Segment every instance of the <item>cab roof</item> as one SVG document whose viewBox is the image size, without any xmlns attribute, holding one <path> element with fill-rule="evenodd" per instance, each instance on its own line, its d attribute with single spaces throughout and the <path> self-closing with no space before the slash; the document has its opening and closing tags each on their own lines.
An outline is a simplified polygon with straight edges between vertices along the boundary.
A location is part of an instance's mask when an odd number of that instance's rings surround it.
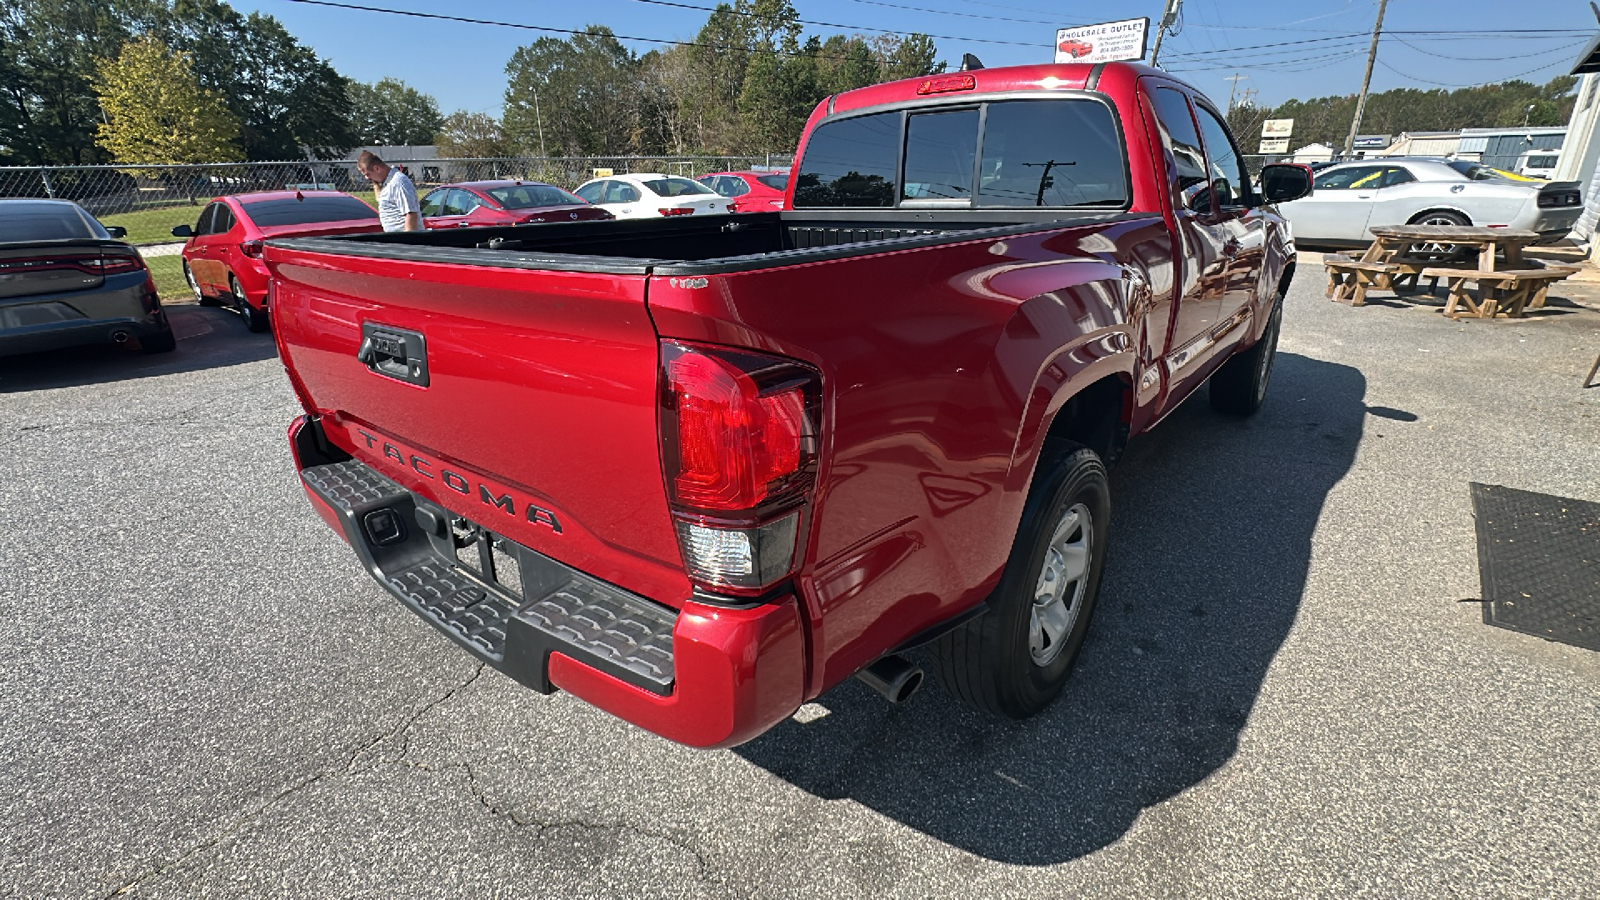
<svg viewBox="0 0 1600 900">
<path fill-rule="evenodd" d="M 875 106 L 909 101 L 921 98 L 952 97 L 959 93 L 982 94 L 1037 90 L 1082 90 L 1114 74 L 1127 77 L 1130 81 L 1142 75 L 1154 75 L 1175 81 L 1183 81 L 1165 72 L 1140 63 L 1124 62 L 1103 63 L 1056 63 L 978 69 L 921 76 L 846 91 L 832 97 L 829 113 L 838 113 Z M 974 87 L 919 95 L 918 90 L 923 83 L 959 78 L 970 75 Z"/>
</svg>

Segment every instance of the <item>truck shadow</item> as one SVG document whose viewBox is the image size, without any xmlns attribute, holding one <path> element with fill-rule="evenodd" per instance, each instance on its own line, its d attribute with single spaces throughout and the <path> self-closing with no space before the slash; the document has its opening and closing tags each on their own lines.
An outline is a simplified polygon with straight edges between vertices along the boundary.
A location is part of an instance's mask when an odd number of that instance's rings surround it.
<svg viewBox="0 0 1600 900">
<path fill-rule="evenodd" d="M 1328 493 L 1350 469 L 1363 433 L 1365 378 L 1354 368 L 1280 353 L 1266 406 L 1251 420 L 1225 419 L 1194 397 L 1151 434 L 1135 442 L 1113 473 L 1114 535 L 1093 627 L 1073 677 L 1058 702 L 1028 722 L 999 721 L 969 712 L 933 683 L 901 707 L 892 707 L 853 679 L 734 753 L 821 798 L 849 798 L 931 837 L 991 860 L 1022 865 L 1055 864 L 1091 853 L 1122 838 L 1142 811 L 1204 780 L 1231 759 L 1269 667 L 1295 621 L 1307 577 L 1313 537 Z"/>
<path fill-rule="evenodd" d="M 234 313 L 223 309 L 180 305 L 166 307 L 179 344 L 175 352 L 145 355 L 132 345 L 92 345 L 0 358 L 0 394 L 114 382 L 235 365 L 275 357 L 277 348 L 270 334 L 249 333 Z"/>
</svg>

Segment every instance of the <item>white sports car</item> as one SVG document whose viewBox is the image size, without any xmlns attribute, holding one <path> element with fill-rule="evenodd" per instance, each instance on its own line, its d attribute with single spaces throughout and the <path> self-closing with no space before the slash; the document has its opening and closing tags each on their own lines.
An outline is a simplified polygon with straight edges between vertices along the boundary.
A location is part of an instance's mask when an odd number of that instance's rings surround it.
<svg viewBox="0 0 1600 900">
<path fill-rule="evenodd" d="M 1300 243 L 1359 246 L 1371 243 L 1370 226 L 1409 224 L 1470 225 L 1538 231 L 1544 243 L 1557 242 L 1569 232 L 1584 208 L 1578 183 L 1523 180 L 1476 162 L 1427 158 L 1392 157 L 1350 161 L 1319 170 L 1313 178 L 1313 194 L 1278 207 L 1291 224 L 1294 238 Z"/>
<path fill-rule="evenodd" d="M 585 200 L 610 212 L 618 219 L 654 218 L 688 215 L 725 214 L 729 212 L 727 199 L 701 184 L 687 178 L 655 173 L 635 173 L 594 179 L 578 187 L 574 193 Z"/>
</svg>

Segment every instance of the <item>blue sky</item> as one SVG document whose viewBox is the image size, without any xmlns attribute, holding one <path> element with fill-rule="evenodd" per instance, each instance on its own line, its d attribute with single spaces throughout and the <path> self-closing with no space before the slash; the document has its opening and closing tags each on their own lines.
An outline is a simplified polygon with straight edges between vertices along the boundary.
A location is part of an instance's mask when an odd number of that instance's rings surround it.
<svg viewBox="0 0 1600 900">
<path fill-rule="evenodd" d="M 1228 101 L 1231 75 L 1246 76 L 1236 84 L 1262 104 L 1358 91 L 1378 0 L 1321 0 L 1313 5 L 1272 0 L 1185 0 L 1182 32 L 1167 38 L 1161 52 L 1167 68 L 1191 81 L 1222 105 Z M 1498 0 L 1389 0 L 1372 89 L 1454 87 L 1520 76 L 1537 84 L 1568 71 L 1574 58 L 1600 28 L 1586 0 L 1550 0 L 1529 4 Z M 310 6 L 285 0 L 230 0 L 237 9 L 270 14 L 349 77 L 368 82 L 390 75 L 436 97 L 445 113 L 464 108 L 498 115 L 505 82 L 504 65 L 516 48 L 543 36 L 537 31 L 402 17 L 367 11 Z M 1069 3 L 1052 12 L 1044 0 L 792 0 L 803 18 L 847 27 L 806 26 L 809 34 L 877 30 L 934 34 L 940 57 L 955 63 L 968 51 L 990 66 L 1049 61 L 1055 28 L 1142 16 L 1158 19 L 1163 0 Z M 605 24 L 619 34 L 670 41 L 692 39 L 708 13 L 632 0 L 569 2 L 493 0 L 364 0 L 371 6 L 575 30 L 591 23 Z M 683 5 L 713 7 L 716 0 L 669 0 Z M 628 41 L 641 54 L 662 44 Z M 1519 34 L 1520 30 L 1563 29 L 1558 34 Z M 1478 34 L 1424 33 L 1469 30 Z"/>
</svg>

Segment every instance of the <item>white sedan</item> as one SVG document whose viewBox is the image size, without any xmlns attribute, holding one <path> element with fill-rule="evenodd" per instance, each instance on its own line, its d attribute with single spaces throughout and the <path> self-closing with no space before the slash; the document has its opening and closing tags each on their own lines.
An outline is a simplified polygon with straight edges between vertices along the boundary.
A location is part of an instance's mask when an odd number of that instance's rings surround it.
<svg viewBox="0 0 1600 900">
<path fill-rule="evenodd" d="M 1582 210 L 1582 196 L 1577 183 L 1523 180 L 1472 161 L 1397 157 L 1351 161 L 1319 170 L 1313 178 L 1313 194 L 1279 206 L 1280 213 L 1290 221 L 1295 239 L 1301 243 L 1351 246 L 1371 243 L 1370 227 L 1409 224 L 1467 225 L 1521 229 L 1539 232 L 1543 242 L 1556 242 L 1570 231 Z"/>
<path fill-rule="evenodd" d="M 618 219 L 633 219 L 729 213 L 727 199 L 697 182 L 683 177 L 652 173 L 635 173 L 594 179 L 578 187 L 574 193 L 585 200 L 610 212 Z"/>
</svg>

